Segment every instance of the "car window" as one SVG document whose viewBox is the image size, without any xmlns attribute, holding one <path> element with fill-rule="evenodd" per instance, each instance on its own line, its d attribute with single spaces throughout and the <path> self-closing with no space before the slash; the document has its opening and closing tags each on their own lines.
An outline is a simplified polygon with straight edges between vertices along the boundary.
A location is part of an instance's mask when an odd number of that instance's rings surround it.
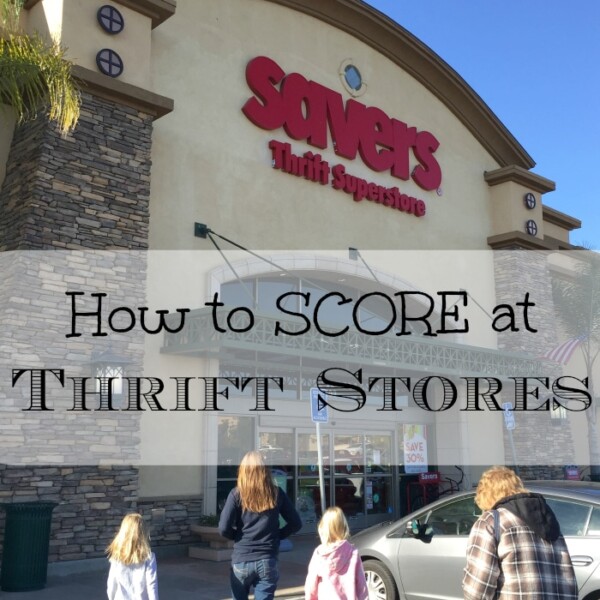
<svg viewBox="0 0 600 600">
<path fill-rule="evenodd" d="M 429 513 L 426 524 L 433 529 L 433 535 L 469 535 L 471 528 L 481 513 L 481 510 L 475 505 L 474 496 L 470 496 L 453 502 L 448 503 L 436 508 Z"/>
<path fill-rule="evenodd" d="M 566 500 L 561 500 L 546 497 L 547 502 L 554 512 L 559 522 L 562 534 L 565 536 L 584 536 L 590 513 L 591 507 L 588 505 Z"/>
<path fill-rule="evenodd" d="M 594 536 L 600 536 L 600 508 L 594 508 L 593 510 L 588 528 L 587 535 Z"/>
</svg>

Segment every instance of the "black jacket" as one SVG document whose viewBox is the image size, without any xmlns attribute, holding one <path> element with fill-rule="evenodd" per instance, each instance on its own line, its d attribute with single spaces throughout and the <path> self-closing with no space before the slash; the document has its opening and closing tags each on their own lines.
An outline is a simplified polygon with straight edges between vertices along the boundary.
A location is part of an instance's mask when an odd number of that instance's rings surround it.
<svg viewBox="0 0 600 600">
<path fill-rule="evenodd" d="M 552 510 L 541 495 L 527 492 L 506 497 L 496 503 L 494 509 L 501 508 L 505 508 L 520 519 L 537 535 L 550 542 L 557 540 L 561 533 L 559 524 Z"/>
<path fill-rule="evenodd" d="M 246 562 L 278 557 L 279 541 L 298 531 L 302 525 L 300 517 L 287 495 L 278 487 L 277 505 L 272 509 L 258 513 L 242 510 L 239 491 L 236 486 L 229 494 L 219 520 L 219 531 L 221 535 L 234 541 L 234 548 L 232 556 L 232 563 Z M 279 522 L 279 515 L 286 521 L 286 525 L 280 529 Z"/>
</svg>

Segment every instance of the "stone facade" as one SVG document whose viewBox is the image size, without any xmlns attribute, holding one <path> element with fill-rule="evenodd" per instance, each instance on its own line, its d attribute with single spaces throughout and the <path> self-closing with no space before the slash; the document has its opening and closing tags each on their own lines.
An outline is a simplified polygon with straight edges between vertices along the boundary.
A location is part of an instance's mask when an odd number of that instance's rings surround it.
<svg viewBox="0 0 600 600">
<path fill-rule="evenodd" d="M 17 468 L 0 465 L 0 502 L 52 502 L 57 504 L 53 511 L 49 556 L 50 561 L 85 559 L 104 556 L 106 548 L 119 526 L 123 515 L 130 511 L 140 512 L 148 522 L 151 530 L 153 547 L 190 543 L 197 540 L 189 527 L 198 522 L 202 513 L 202 498 L 162 499 L 145 500 L 137 498 L 138 482 L 137 469 L 129 467 L 59 466 Z M 0 549 L 3 545 L 4 522 L 3 517 L 0 521 Z"/>
<path fill-rule="evenodd" d="M 151 527 L 152 546 L 162 546 L 176 544 L 187 544 L 197 541 L 197 537 L 192 533 L 191 526 L 200 522 L 200 518 L 203 513 L 203 499 L 198 497 L 182 498 L 176 500 L 168 498 L 158 499 L 140 499 L 137 504 L 137 509 L 144 517 L 148 519 Z"/>
<path fill-rule="evenodd" d="M 118 528 L 124 513 L 136 508 L 137 490 L 137 470 L 129 467 L 115 467 L 79 466 L 69 467 L 57 466 L 22 468 L 0 466 L 0 497 L 3 502 L 29 502 L 36 501 L 53 502 L 57 504 L 53 511 L 49 555 L 49 561 L 74 560 L 102 556 L 110 540 Z M 4 518 L 0 522 L 0 543 L 3 537 L 4 524 Z"/>
<path fill-rule="evenodd" d="M 8 161 L 6 177 L 0 195 L 0 250 L 80 249 L 147 249 L 148 243 L 152 117 L 129 107 L 115 104 L 83 93 L 83 106 L 79 123 L 74 133 L 63 139 L 43 118 L 16 129 Z"/>
<path fill-rule="evenodd" d="M 497 305 L 504 302 L 513 305 L 517 301 L 523 301 L 526 293 L 530 293 L 530 301 L 536 304 L 531 310 L 530 326 L 538 330 L 535 334 L 524 331 L 522 315 L 517 318 L 522 331 L 517 334 L 509 331 L 498 333 L 498 348 L 513 352 L 526 353 L 533 357 L 541 357 L 548 349 L 558 345 L 556 318 L 552 293 L 551 278 L 547 258 L 547 252 L 514 248 L 494 250 L 494 262 Z M 550 413 L 547 413 L 547 427 L 541 426 L 542 414 L 532 412 L 515 414 L 517 426 L 512 435 L 504 429 L 504 441 L 506 464 L 514 464 L 512 449 L 513 443 L 516 456 L 546 456 L 553 465 L 567 465 L 574 453 L 572 435 L 568 421 L 559 421 L 557 426 L 551 426 Z M 561 466 L 552 467 L 542 464 L 537 467 L 521 467 L 523 478 L 532 479 L 546 478 L 558 479 L 565 478 Z M 560 376 L 560 370 L 547 363 L 541 376 Z"/>
<path fill-rule="evenodd" d="M 63 139 L 43 117 L 16 129 L 7 166 L 7 174 L 0 192 L 0 245 L 3 270 L 0 358 L 8 374 L 0 389 L 0 402 L 16 411 L 13 422 L 4 422 L 1 445 L 6 464 L 0 465 L 0 499 L 4 502 L 52 501 L 58 503 L 53 512 L 49 561 L 82 559 L 101 556 L 126 511 L 141 510 L 151 518 L 150 504 L 138 505 L 138 472 L 135 463 L 140 422 L 117 413 L 99 417 L 84 413 L 22 413 L 28 390 L 10 388 L 10 369 L 16 366 L 34 368 L 70 365 L 68 375 L 90 376 L 90 355 L 98 345 L 87 336 L 76 342 L 65 340 L 64 328 L 67 321 L 58 301 L 67 289 L 92 290 L 108 286 L 115 302 L 143 305 L 145 282 L 145 252 L 148 242 L 152 116 L 84 93 L 82 115 L 75 133 Z M 167 507 L 163 533 L 154 540 L 154 544 L 179 542 L 188 533 L 189 525 L 199 512 L 198 501 L 188 504 L 161 504 Z M 111 341 L 113 350 L 126 355 L 139 366 L 143 360 L 143 344 L 140 338 L 115 336 Z M 48 392 L 55 407 L 66 406 L 68 395 Z M 120 449 L 123 460 L 104 462 L 97 457 L 115 456 Z M 76 466 L 69 462 L 69 450 L 76 459 Z M 80 253 L 54 253 L 58 250 L 76 250 Z M 4 528 L 4 517 L 0 517 L 0 539 Z M 46 466 L 40 456 L 49 455 Z M 117 253 L 125 249 L 139 253 Z M 107 254 L 88 251 L 115 251 Z"/>
</svg>

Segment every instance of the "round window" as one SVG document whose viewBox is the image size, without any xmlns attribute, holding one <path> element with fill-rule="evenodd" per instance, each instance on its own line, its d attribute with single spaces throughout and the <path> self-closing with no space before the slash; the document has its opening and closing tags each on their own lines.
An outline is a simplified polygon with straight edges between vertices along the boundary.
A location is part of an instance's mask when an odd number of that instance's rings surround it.
<svg viewBox="0 0 600 600">
<path fill-rule="evenodd" d="M 119 54 L 111 49 L 103 49 L 96 54 L 96 63 L 99 69 L 102 73 L 111 77 L 115 78 L 121 75 L 124 67 L 123 62 Z"/>
<path fill-rule="evenodd" d="M 537 236 L 538 230 L 537 223 L 533 220 L 528 220 L 525 225 L 525 229 L 528 234 L 533 236 Z"/>
<path fill-rule="evenodd" d="M 362 86 L 362 78 L 359 70 L 353 65 L 346 65 L 344 72 L 344 77 L 346 82 L 349 87 L 355 91 L 359 91 Z"/>
<path fill-rule="evenodd" d="M 110 5 L 104 5 L 97 11 L 97 19 L 102 29 L 108 33 L 113 35 L 121 32 L 124 27 L 124 19 L 121 13 L 114 7 Z"/>
<path fill-rule="evenodd" d="M 339 73 L 342 84 L 348 93 L 355 97 L 362 95 L 366 90 L 367 86 L 360 71 L 354 63 L 353 59 L 345 59 L 340 66 Z"/>
</svg>

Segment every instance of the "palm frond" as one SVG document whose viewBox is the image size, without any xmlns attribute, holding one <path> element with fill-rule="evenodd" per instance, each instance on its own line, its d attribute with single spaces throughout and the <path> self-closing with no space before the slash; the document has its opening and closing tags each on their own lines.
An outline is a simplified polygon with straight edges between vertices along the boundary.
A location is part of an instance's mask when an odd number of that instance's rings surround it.
<svg viewBox="0 0 600 600">
<path fill-rule="evenodd" d="M 568 334 L 573 337 L 584 335 L 597 344 L 600 343 L 600 255 L 594 252 L 586 251 L 577 254 L 578 262 L 574 276 L 568 280 L 554 280 L 553 287 L 558 316 Z"/>
<path fill-rule="evenodd" d="M 71 75 L 71 64 L 64 56 L 64 52 L 58 44 L 45 42 L 39 35 L 10 34 L 4 38 L 0 38 L 0 100 L 12 106 L 16 113 L 18 121 L 22 122 L 35 117 L 42 108 L 46 109 L 49 118 L 57 123 L 64 136 L 74 128 L 79 118 L 81 101 L 79 90 Z"/>
<path fill-rule="evenodd" d="M 19 18 L 24 4 L 24 0 L 0 0 L 0 37 L 9 33 L 17 33 L 19 26 Z"/>
</svg>

